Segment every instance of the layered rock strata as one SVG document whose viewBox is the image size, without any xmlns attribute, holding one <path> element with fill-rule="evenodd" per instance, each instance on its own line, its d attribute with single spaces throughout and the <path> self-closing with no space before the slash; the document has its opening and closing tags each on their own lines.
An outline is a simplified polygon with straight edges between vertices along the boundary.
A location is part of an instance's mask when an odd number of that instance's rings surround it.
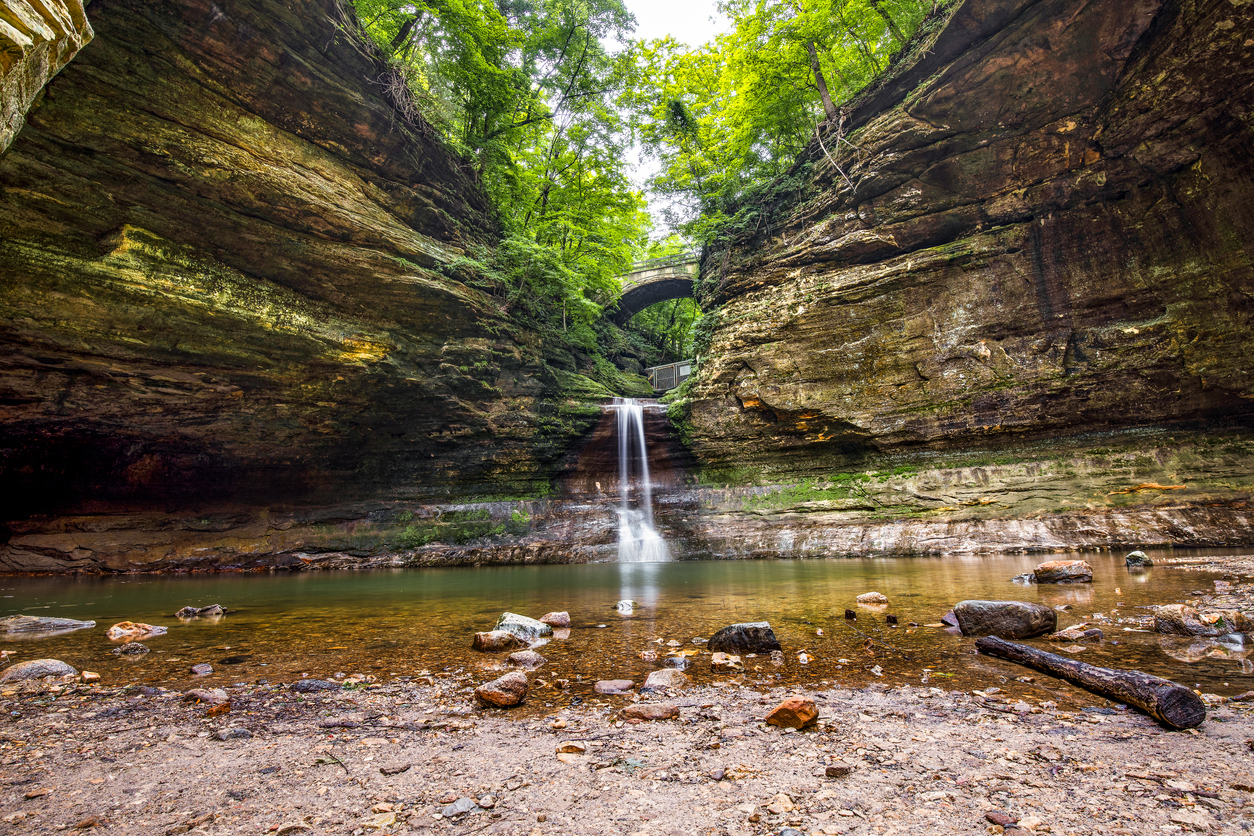
<svg viewBox="0 0 1254 836">
<path fill-rule="evenodd" d="M 501 301 L 474 287 L 475 259 L 485 256 L 498 234 L 487 201 L 471 172 L 397 96 L 389 70 L 360 41 L 351 15 L 335 0 L 143 0 L 97 0 L 87 8 L 97 37 L 52 83 L 0 163 L 0 475 L 13 502 L 4 511 L 10 520 L 52 512 L 118 512 L 251 506 L 284 502 L 534 493 L 545 491 L 554 462 L 596 415 L 547 364 L 539 336 L 512 323 Z"/>
<path fill-rule="evenodd" d="M 1249 427 L 1254 383 L 1248 358 L 1254 355 L 1254 219 L 1247 210 L 1253 195 L 1254 17 L 1229 0 L 1186 3 L 1167 0 L 969 0 L 935 24 L 883 82 L 847 109 L 791 175 L 801 184 L 794 200 L 761 208 L 757 232 L 705 257 L 702 283 L 718 301 L 717 326 L 689 405 L 687 435 L 707 471 L 734 483 L 866 468 L 868 461 L 1000 450 L 1088 434 L 1087 446 L 1099 446 L 1098 434 L 1166 427 Z"/>
<path fill-rule="evenodd" d="M 0 155 L 4 152 L 25 123 L 25 115 L 47 83 L 94 36 L 81 0 L 0 0 Z"/>
</svg>

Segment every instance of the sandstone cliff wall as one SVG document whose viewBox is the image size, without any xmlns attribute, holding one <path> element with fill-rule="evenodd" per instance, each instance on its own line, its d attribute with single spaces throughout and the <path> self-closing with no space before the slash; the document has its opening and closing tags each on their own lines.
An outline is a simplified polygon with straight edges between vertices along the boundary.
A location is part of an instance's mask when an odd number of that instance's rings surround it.
<svg viewBox="0 0 1254 836">
<path fill-rule="evenodd" d="M 94 35 L 80 0 L 43 0 L 33 3 L 28 0 L 1 0 L 0 5 L 0 154 L 6 150 L 25 122 L 25 115 L 46 84 Z"/>
<path fill-rule="evenodd" d="M 1248 209 L 1254 202 L 1254 16 L 1245 2 L 1152 0 L 966 0 L 873 90 L 854 104 L 793 173 L 807 182 L 791 202 L 762 208 L 757 232 L 705 257 L 705 286 L 719 301 L 718 326 L 688 407 L 688 438 L 710 474 L 731 482 L 818 475 L 896 460 L 917 462 L 979 450 L 1016 450 L 1027 441 L 1109 446 L 1132 429 L 1247 427 L 1254 414 L 1254 217 Z"/>
<path fill-rule="evenodd" d="M 563 388 L 542 361 L 537 336 L 508 322 L 498 302 L 463 282 L 467 256 L 482 255 L 497 233 L 488 203 L 466 165 L 449 154 L 431 131 L 388 99 L 387 70 L 356 37 L 354 23 L 337 0 L 97 0 L 87 8 L 97 37 L 52 83 L 0 163 L 0 463 L 10 521 L 35 513 L 309 500 L 523 493 L 547 486 L 551 462 L 583 427 L 578 406 L 563 413 L 555 398 Z"/>
</svg>

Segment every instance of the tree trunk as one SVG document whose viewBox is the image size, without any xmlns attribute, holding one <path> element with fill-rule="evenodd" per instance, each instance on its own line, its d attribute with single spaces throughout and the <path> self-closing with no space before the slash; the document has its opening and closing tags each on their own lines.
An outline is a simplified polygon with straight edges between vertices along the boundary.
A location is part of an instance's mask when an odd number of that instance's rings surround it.
<svg viewBox="0 0 1254 836">
<path fill-rule="evenodd" d="M 838 111 L 831 98 L 827 84 L 819 62 L 815 41 L 808 41 L 806 47 L 810 58 L 811 68 L 815 78 L 816 86 L 819 92 L 827 119 L 834 120 L 838 117 Z"/>
<path fill-rule="evenodd" d="M 1138 708 L 1165 725 L 1177 729 L 1195 728 L 1206 719 L 1205 705 L 1193 691 L 1180 684 L 1135 670 L 1125 671 L 1096 666 L 994 637 L 984 637 L 976 640 L 976 647 L 980 652 L 1015 662 L 1066 680 L 1103 696 Z"/>
<path fill-rule="evenodd" d="M 880 0 L 868 0 L 872 8 L 884 21 L 893 37 L 896 39 L 899 45 L 904 45 L 907 39 L 904 34 L 887 13 L 880 5 Z"/>
</svg>

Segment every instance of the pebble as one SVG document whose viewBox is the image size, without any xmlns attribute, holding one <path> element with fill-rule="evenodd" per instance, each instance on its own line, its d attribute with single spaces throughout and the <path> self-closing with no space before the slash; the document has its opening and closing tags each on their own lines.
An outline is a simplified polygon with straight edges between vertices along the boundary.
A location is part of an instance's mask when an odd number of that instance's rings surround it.
<svg viewBox="0 0 1254 836">
<path fill-rule="evenodd" d="M 247 739 L 253 737 L 252 731 L 243 728 L 233 727 L 226 729 L 220 730 L 213 735 L 214 739 L 220 741 L 227 741 L 237 739 Z"/>
<path fill-rule="evenodd" d="M 825 771 L 825 776 L 829 778 L 844 778 L 849 776 L 852 771 L 852 767 L 843 761 L 837 761 L 826 766 Z"/>
<path fill-rule="evenodd" d="M 221 689 L 194 689 L 187 691 L 184 695 L 185 701 L 193 701 L 217 705 L 224 704 L 230 701 L 229 696 L 225 690 Z"/>
<path fill-rule="evenodd" d="M 528 649 L 512 653 L 506 658 L 510 664 L 531 669 L 537 668 L 546 664 L 547 659 L 535 651 Z"/>
<path fill-rule="evenodd" d="M 451 804 L 443 808 L 441 812 L 445 818 L 451 818 L 475 812 L 481 812 L 482 808 L 473 799 L 466 797 L 461 797 Z"/>
</svg>

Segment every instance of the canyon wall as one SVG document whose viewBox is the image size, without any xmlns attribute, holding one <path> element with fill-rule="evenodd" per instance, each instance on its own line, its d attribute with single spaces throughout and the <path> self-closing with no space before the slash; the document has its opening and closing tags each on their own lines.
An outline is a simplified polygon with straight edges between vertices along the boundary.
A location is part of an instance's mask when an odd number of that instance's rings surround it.
<svg viewBox="0 0 1254 836">
<path fill-rule="evenodd" d="M 593 402 L 607 393 L 586 379 L 547 366 L 539 335 L 511 321 L 501 301 L 474 287 L 474 265 L 496 243 L 497 223 L 468 163 L 453 156 L 398 91 L 397 79 L 361 40 L 350 12 L 336 0 L 97 0 L 87 8 L 96 37 L 49 85 L 0 163 L 0 472 L 9 500 L 3 515 L 20 529 L 45 515 L 234 507 L 274 503 L 544 494 L 555 463 L 599 414 Z"/>
<path fill-rule="evenodd" d="M 7 148 L 25 123 L 25 116 L 47 83 L 94 36 L 81 0 L 5 0 L 0 6 L 0 155 Z"/>
<path fill-rule="evenodd" d="M 930 24 L 885 78 L 843 110 L 791 172 L 792 195 L 744 210 L 759 219 L 752 231 L 704 255 L 702 283 L 717 322 L 696 384 L 674 411 L 710 482 L 734 484 L 811 480 L 820 492 L 841 472 L 948 471 L 981 460 L 1037 463 L 1056 472 L 1072 457 L 1094 462 L 1109 452 L 1153 462 L 1121 484 L 1080 480 L 1068 501 L 1025 510 L 1015 479 L 983 481 L 986 515 L 1006 517 L 1127 504 L 1243 503 L 1249 497 L 1248 469 L 1217 466 L 1206 450 L 1234 444 L 1247 468 L 1254 402 L 1254 214 L 1254 16 L 1242 0 L 1111 0 L 967 0 Z M 899 511 L 935 521 L 971 517 L 973 510 L 939 499 L 911 501 Z M 1165 466 L 1180 445 L 1202 452 L 1185 465 Z"/>
</svg>

